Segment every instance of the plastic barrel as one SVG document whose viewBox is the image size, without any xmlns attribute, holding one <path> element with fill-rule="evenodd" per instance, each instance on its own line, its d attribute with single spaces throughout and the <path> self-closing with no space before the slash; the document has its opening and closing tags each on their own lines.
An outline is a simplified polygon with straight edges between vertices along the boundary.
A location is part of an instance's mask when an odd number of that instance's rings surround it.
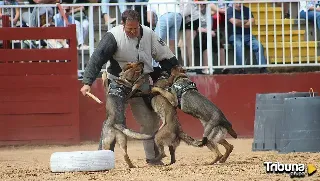
<svg viewBox="0 0 320 181">
<path fill-rule="evenodd" d="M 319 152 L 320 150 L 320 97 L 299 97 L 295 98 L 285 98 L 285 119 L 282 120 L 280 130 L 280 146 L 279 153 L 302 152 Z"/>
<path fill-rule="evenodd" d="M 254 140 L 252 144 L 252 151 L 263 151 L 278 150 L 280 145 L 280 139 L 279 130 L 280 124 L 284 118 L 284 99 L 294 97 L 310 97 L 310 92 L 290 92 L 288 93 L 276 93 L 260 94 L 256 94 L 256 104 L 254 126 Z M 313 95 L 317 95 L 316 91 Z"/>
</svg>

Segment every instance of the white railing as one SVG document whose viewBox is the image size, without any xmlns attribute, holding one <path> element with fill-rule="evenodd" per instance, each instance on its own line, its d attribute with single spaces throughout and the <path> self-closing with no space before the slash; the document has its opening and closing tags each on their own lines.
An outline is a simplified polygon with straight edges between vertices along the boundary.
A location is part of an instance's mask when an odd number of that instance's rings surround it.
<svg viewBox="0 0 320 181">
<path fill-rule="evenodd" d="M 317 12 L 313 11 L 306 13 L 300 12 L 305 6 L 309 6 L 316 1 L 282 0 L 284 1 L 216 1 L 173 3 L 101 3 L 79 4 L 63 4 L 62 6 L 66 8 L 70 8 L 70 18 L 75 16 L 77 7 L 85 7 L 85 11 L 79 10 L 80 20 L 71 19 L 71 23 L 77 23 L 77 35 L 79 43 L 82 43 L 81 37 L 85 31 L 89 33 L 84 38 L 84 45 L 87 41 L 88 49 L 79 48 L 79 72 L 83 72 L 86 64 L 99 41 L 108 29 L 120 24 L 120 19 L 119 5 L 138 9 L 142 16 L 141 23 L 146 25 L 148 22 L 150 28 L 155 28 L 151 24 L 163 25 L 162 19 L 159 15 L 147 22 L 146 15 L 146 9 L 151 9 L 156 13 L 164 9 L 168 10 L 170 6 L 175 5 L 174 13 L 180 13 L 182 17 L 182 30 L 179 30 L 179 36 L 170 42 L 168 36 L 165 38 L 168 46 L 172 46 L 173 51 L 179 58 L 181 64 L 186 68 L 190 70 L 203 70 L 208 73 L 211 74 L 218 69 L 235 69 L 292 66 L 318 66 L 318 30 L 316 20 Z M 33 17 L 31 8 L 35 8 L 33 15 L 37 14 L 45 14 L 45 24 L 49 24 L 53 16 L 53 26 L 63 26 L 65 23 L 59 25 L 56 5 L 52 4 L 43 4 L 41 5 L 0 5 L 1 10 L 8 14 L 11 14 L 11 23 L 14 27 L 16 20 L 21 24 L 23 22 L 30 26 L 41 26 L 42 24 L 40 16 Z M 231 9 L 226 11 L 225 16 L 219 20 L 216 29 L 208 28 L 203 32 L 198 31 L 205 27 L 211 27 L 215 22 L 212 17 L 215 7 L 226 8 Z M 109 22 L 105 25 L 102 11 L 109 12 L 109 16 L 116 19 L 115 23 L 111 24 Z M 167 26 L 174 20 L 174 28 L 179 27 L 179 14 L 175 14 L 173 20 L 167 19 L 165 22 Z M 250 11 L 254 16 L 254 22 L 250 20 L 250 16 L 244 6 L 248 7 Z M 19 18 L 14 20 L 14 12 L 21 12 Z M 236 20 L 231 25 L 230 17 L 235 17 Z M 287 9 L 290 16 L 284 17 L 287 12 L 282 12 Z M 16 43 L 12 42 L 12 48 L 17 48 Z M 25 42 L 19 42 L 21 47 L 25 46 Z M 37 44 L 36 48 L 41 48 L 41 44 Z M 192 7 L 188 15 L 188 7 Z M 188 19 L 194 20 L 187 24 Z M 164 34 L 169 34 L 169 28 Z M 110 13 L 112 9 L 117 11 Z M 185 11 L 181 11 L 183 6 Z M 313 19 L 308 18 L 313 15 Z M 264 53 L 260 53 L 262 49 Z"/>
</svg>

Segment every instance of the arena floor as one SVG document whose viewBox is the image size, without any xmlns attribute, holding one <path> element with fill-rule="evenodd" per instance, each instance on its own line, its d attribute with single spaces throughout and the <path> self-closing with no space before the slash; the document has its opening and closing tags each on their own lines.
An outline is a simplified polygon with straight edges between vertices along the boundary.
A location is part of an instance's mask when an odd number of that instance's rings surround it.
<svg viewBox="0 0 320 181">
<path fill-rule="evenodd" d="M 157 181 L 161 180 L 165 181 L 170 180 L 185 181 L 198 180 L 202 181 L 213 180 L 223 180 L 227 181 L 244 180 L 248 181 L 259 180 L 293 180 L 286 174 L 266 174 L 263 164 L 264 161 L 269 161 L 285 163 L 307 163 L 315 164 L 316 168 L 320 168 L 320 154 L 308 153 L 279 154 L 275 152 L 252 152 L 251 147 L 252 139 L 240 139 L 234 140 L 230 139 L 229 142 L 235 146 L 235 148 L 226 163 L 207 166 L 204 164 L 213 160 L 211 152 L 206 148 L 196 148 L 188 146 L 183 143 L 178 147 L 176 156 L 178 161 L 172 166 L 149 167 L 145 163 L 143 147 L 141 142 L 130 141 L 128 147 L 130 157 L 137 168 L 132 169 L 128 169 L 121 155 L 120 150 L 116 148 L 116 168 L 110 171 L 102 172 L 53 173 L 50 172 L 49 164 L 49 160 L 52 153 L 60 151 L 74 151 L 97 150 L 97 143 L 87 142 L 77 146 L 32 146 L 4 147 L 0 148 L 0 177 L 2 181 L 21 180 L 37 180 L 41 181 L 48 180 L 78 180 L 82 181 L 95 180 L 148 180 Z M 306 176 L 303 180 L 320 180 L 320 170 L 310 177 Z M 169 164 L 169 158 L 167 157 L 163 161 Z M 222 154 L 225 150 L 220 146 Z M 167 156 L 169 154 L 168 149 L 166 149 Z"/>
</svg>

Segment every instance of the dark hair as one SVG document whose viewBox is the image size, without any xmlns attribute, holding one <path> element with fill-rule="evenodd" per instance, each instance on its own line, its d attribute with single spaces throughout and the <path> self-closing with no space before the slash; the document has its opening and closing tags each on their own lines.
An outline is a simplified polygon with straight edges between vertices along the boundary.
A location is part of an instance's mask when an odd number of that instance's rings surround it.
<svg viewBox="0 0 320 181">
<path fill-rule="evenodd" d="M 122 21 L 124 25 L 126 22 L 126 20 L 132 20 L 130 21 L 134 20 L 138 21 L 140 24 L 140 15 L 137 11 L 130 9 L 125 10 L 122 14 Z"/>
</svg>

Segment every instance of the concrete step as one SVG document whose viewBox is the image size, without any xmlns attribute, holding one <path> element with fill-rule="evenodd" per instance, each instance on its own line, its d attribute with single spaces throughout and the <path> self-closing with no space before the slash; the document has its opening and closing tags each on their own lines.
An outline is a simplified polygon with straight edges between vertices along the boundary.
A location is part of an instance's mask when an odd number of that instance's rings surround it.
<svg viewBox="0 0 320 181">
<path fill-rule="evenodd" d="M 282 17 L 282 8 L 280 7 L 263 7 L 257 8 L 259 7 L 255 7 L 250 9 L 255 19 L 267 19 L 271 20 L 276 19 L 281 19 Z"/>
<path fill-rule="evenodd" d="M 273 3 L 244 3 L 242 4 L 245 6 L 250 8 L 261 7 L 259 8 L 264 7 L 273 7 L 274 6 Z M 251 6 L 249 5 L 251 4 Z"/>
<path fill-rule="evenodd" d="M 276 32 L 269 30 L 271 31 L 265 32 L 267 31 L 259 31 L 261 32 L 256 31 L 252 31 L 252 34 L 261 42 L 266 42 L 266 40 L 269 42 L 274 42 L 272 41 L 281 42 L 290 42 L 290 39 L 291 41 L 292 42 L 298 42 L 299 40 L 299 35 L 300 37 L 300 41 L 303 41 L 304 39 L 305 30 L 292 30 L 291 32 L 289 31 L 274 31 Z M 276 35 L 276 38 L 273 36 Z M 293 38 L 291 39 L 289 38 Z"/>
<path fill-rule="evenodd" d="M 297 57 L 293 57 L 293 59 L 290 58 L 292 57 L 276 57 L 278 58 L 273 57 L 269 58 L 269 62 L 273 64 L 277 63 L 278 64 L 287 64 L 296 63 L 300 63 L 300 60 L 301 62 L 302 63 L 308 63 L 308 59 L 309 57 L 309 63 L 315 63 L 317 59 L 318 63 L 320 60 L 320 56 L 316 56 L 312 55 L 308 57 L 307 56 L 301 56 L 301 60 L 299 58 L 299 56 Z M 292 59 L 292 63 L 291 61 Z"/>
<path fill-rule="evenodd" d="M 317 49 L 319 47 L 317 42 L 313 41 L 314 42 L 304 42 L 295 42 L 289 43 L 291 42 L 282 42 L 276 43 L 272 42 L 268 42 L 268 47 L 266 42 L 261 42 L 265 50 L 265 54 L 267 57 L 267 48 L 269 57 L 280 57 L 284 56 L 287 57 L 291 57 L 291 52 L 292 54 L 292 56 L 296 57 L 299 56 L 314 56 Z"/>
<path fill-rule="evenodd" d="M 253 31 L 259 31 L 259 25 L 260 27 L 260 31 L 265 30 L 268 28 L 268 31 L 274 31 L 274 27 L 276 27 L 276 31 L 281 31 L 283 27 L 284 30 L 290 30 L 290 24 L 292 29 L 297 22 L 295 20 L 291 19 L 262 19 L 259 21 L 255 21 L 255 25 L 252 28 Z"/>
</svg>

